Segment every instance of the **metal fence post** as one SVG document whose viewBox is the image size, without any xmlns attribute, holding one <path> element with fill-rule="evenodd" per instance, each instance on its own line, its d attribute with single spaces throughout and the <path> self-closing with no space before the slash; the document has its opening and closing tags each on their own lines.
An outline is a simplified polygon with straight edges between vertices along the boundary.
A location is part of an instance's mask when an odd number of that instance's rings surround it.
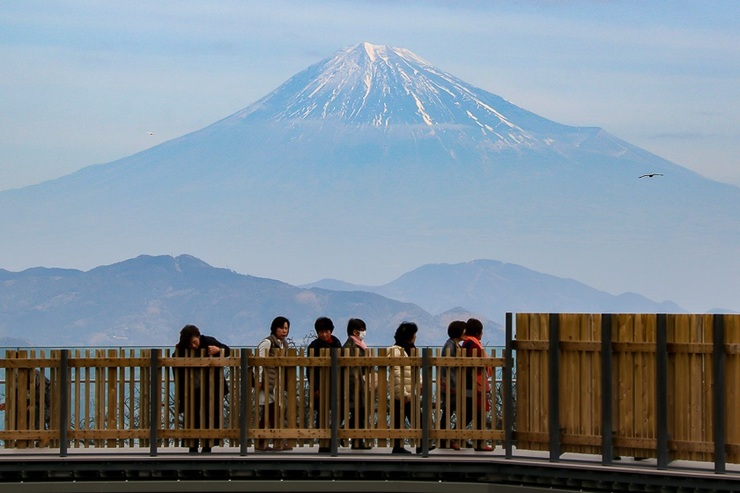
<svg viewBox="0 0 740 493">
<path fill-rule="evenodd" d="M 150 396 L 150 403 L 149 407 L 150 415 L 150 456 L 157 456 L 157 430 L 160 422 L 159 415 L 160 400 L 159 391 L 161 387 L 161 383 L 159 371 L 159 363 L 160 349 L 152 349 L 150 355 L 150 386 L 149 390 Z"/>
<path fill-rule="evenodd" d="M 548 414 L 549 438 L 550 462 L 558 462 L 561 454 L 560 449 L 560 394 L 559 390 L 560 370 L 560 336 L 559 315 L 556 313 L 549 313 L 549 337 L 548 370 L 549 375 L 548 390 L 549 405 Z"/>
<path fill-rule="evenodd" d="M 330 348 L 331 359 L 330 382 L 330 405 L 331 427 L 330 456 L 337 456 L 338 452 L 339 438 L 338 440 L 339 422 L 338 390 L 339 382 L 339 348 Z"/>
<path fill-rule="evenodd" d="M 431 382 L 430 359 L 431 348 L 425 347 L 422 351 L 422 397 L 421 401 L 422 421 L 422 442 L 421 447 L 422 457 L 428 457 L 429 453 L 429 442 L 432 399 Z"/>
<path fill-rule="evenodd" d="M 656 355 L 656 405 L 657 465 L 658 469 L 667 469 L 668 465 L 668 435 L 667 420 L 668 416 L 667 399 L 667 315 L 665 314 L 657 314 Z"/>
<path fill-rule="evenodd" d="M 614 457 L 613 442 L 613 390 L 612 386 L 613 370 L 612 335 L 612 314 L 602 314 L 601 319 L 601 332 L 602 336 L 601 347 L 601 384 L 602 400 L 601 404 L 602 436 L 602 465 L 611 465 Z"/>
<path fill-rule="evenodd" d="M 713 403 L 714 438 L 714 459 L 715 473 L 725 474 L 726 470 L 726 397 L 725 393 L 726 387 L 725 371 L 724 324 L 724 316 L 720 314 L 713 314 L 713 370 L 714 374 Z"/>
<path fill-rule="evenodd" d="M 240 359 L 240 394 L 239 399 L 240 421 L 239 425 L 240 441 L 240 455 L 245 457 L 248 453 L 248 430 L 249 422 L 248 409 L 249 393 L 248 380 L 249 370 L 247 348 L 242 348 Z"/>
<path fill-rule="evenodd" d="M 513 404 L 513 380 L 512 376 L 513 368 L 513 317 L 511 312 L 506 312 L 506 318 L 505 335 L 506 339 L 505 358 L 505 364 L 503 369 L 504 405 L 503 421 L 504 425 L 504 440 L 505 458 L 509 459 L 513 457 L 513 429 L 514 425 Z"/>
<path fill-rule="evenodd" d="M 67 457 L 68 453 L 68 437 L 69 417 L 68 413 L 69 405 L 69 383 L 68 379 L 69 363 L 69 349 L 62 349 L 60 353 L 60 368 L 59 372 L 60 388 L 60 415 L 59 419 L 60 441 L 60 457 Z"/>
</svg>

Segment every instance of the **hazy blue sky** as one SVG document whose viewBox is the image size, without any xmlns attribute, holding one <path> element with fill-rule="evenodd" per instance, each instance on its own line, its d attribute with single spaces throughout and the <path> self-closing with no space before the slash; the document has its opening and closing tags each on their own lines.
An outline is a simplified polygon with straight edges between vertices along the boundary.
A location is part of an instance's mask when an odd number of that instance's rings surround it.
<svg viewBox="0 0 740 493">
<path fill-rule="evenodd" d="M 87 165 L 112 161 L 205 126 L 254 102 L 297 72 L 347 46 L 363 41 L 407 48 L 438 67 L 540 115 L 568 125 L 599 126 L 625 140 L 714 179 L 740 184 L 740 1 L 463 1 L 147 1 L 103 1 L 24 2 L 0 0 L 0 190 L 19 187 L 64 175 Z"/>
</svg>

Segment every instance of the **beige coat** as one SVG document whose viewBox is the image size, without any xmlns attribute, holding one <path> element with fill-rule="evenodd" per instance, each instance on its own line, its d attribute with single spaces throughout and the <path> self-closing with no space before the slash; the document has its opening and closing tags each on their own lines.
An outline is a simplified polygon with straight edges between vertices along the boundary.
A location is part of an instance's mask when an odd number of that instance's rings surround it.
<svg viewBox="0 0 740 493">
<path fill-rule="evenodd" d="M 414 391 L 413 371 L 411 366 L 393 366 L 394 375 L 393 380 L 393 398 L 405 402 L 410 401 Z M 388 356 L 393 357 L 408 357 L 406 353 L 402 347 L 395 345 L 388 348 Z M 417 383 L 420 389 L 421 386 L 421 377 L 419 374 Z"/>
</svg>

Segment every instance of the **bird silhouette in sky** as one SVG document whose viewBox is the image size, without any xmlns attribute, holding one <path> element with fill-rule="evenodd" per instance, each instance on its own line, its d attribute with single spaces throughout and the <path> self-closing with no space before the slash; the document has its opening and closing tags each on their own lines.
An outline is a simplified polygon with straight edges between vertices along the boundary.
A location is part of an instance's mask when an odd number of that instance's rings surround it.
<svg viewBox="0 0 740 493">
<path fill-rule="evenodd" d="M 155 133 L 152 131 L 147 131 L 147 133 L 149 136 L 153 136 Z"/>
<path fill-rule="evenodd" d="M 649 174 L 644 174 L 638 177 L 641 178 L 647 177 L 651 178 L 655 176 L 663 176 L 663 174 L 661 173 L 647 173 Z"/>
</svg>

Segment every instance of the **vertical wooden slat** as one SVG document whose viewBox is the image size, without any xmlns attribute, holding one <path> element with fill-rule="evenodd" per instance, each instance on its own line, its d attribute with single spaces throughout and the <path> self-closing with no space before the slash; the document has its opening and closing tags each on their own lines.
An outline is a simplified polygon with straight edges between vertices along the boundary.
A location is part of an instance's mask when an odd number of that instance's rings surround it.
<svg viewBox="0 0 740 493">
<path fill-rule="evenodd" d="M 389 429 L 389 424 L 392 424 L 392 401 L 389 407 L 389 391 L 392 391 L 392 381 L 389 381 L 389 374 L 388 368 L 379 366 L 377 374 L 378 378 L 377 391 L 377 428 L 385 430 Z M 378 348 L 376 354 L 379 356 L 387 356 L 387 349 L 383 348 Z M 384 445 L 388 446 L 389 442 L 386 440 Z M 392 377 L 392 372 L 390 372 L 390 377 Z"/>
<path fill-rule="evenodd" d="M 117 410 L 117 421 L 115 424 L 114 429 L 120 430 L 128 428 L 125 423 L 127 402 L 126 395 L 126 367 L 118 365 L 112 369 L 115 376 L 114 391 L 116 396 L 116 406 L 113 413 L 115 415 Z M 117 358 L 125 358 L 125 349 L 122 348 L 118 350 Z M 128 407 L 133 409 L 134 403 L 130 400 Z M 127 440 L 123 440 L 119 445 L 124 445 Z"/>
<path fill-rule="evenodd" d="M 667 426 L 671 431 L 673 439 L 680 440 L 687 440 L 692 434 L 692 414 L 701 413 L 701 409 L 695 407 L 693 400 L 693 391 L 691 387 L 695 385 L 692 368 L 693 359 L 688 351 L 678 351 L 669 355 L 669 360 L 674 360 L 675 364 L 671 365 L 672 371 L 668 372 L 667 379 L 667 385 L 673 390 L 671 406 L 667 406 L 668 418 L 674 418 L 668 420 Z M 683 346 L 691 342 L 690 330 L 687 318 L 666 317 L 667 342 L 677 343 Z"/>
<path fill-rule="evenodd" d="M 83 385 L 82 380 L 82 372 L 80 368 L 75 368 L 71 370 L 74 376 L 73 380 L 75 388 L 74 397 L 74 410 L 72 419 L 75 424 L 73 428 L 80 429 L 80 420 L 82 412 L 82 389 Z M 73 447 L 77 448 L 81 445 L 78 439 L 73 442 Z"/>
</svg>

